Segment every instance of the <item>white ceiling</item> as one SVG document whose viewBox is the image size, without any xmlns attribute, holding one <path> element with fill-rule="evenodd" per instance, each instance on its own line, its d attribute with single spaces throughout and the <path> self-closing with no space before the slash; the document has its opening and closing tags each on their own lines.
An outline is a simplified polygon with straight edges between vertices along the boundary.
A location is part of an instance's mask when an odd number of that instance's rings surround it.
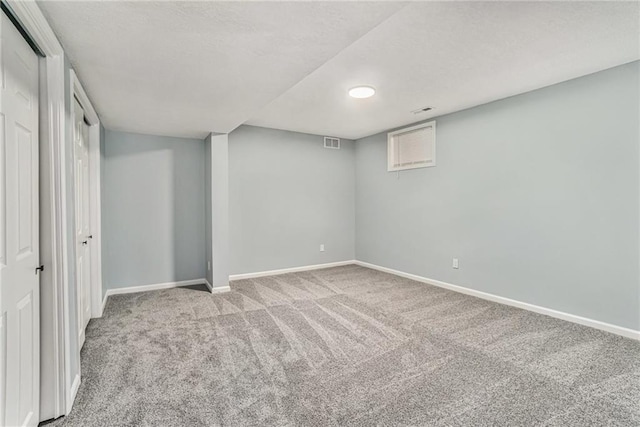
<svg viewBox="0 0 640 427">
<path fill-rule="evenodd" d="M 358 138 L 416 121 L 500 99 L 640 59 L 640 11 L 638 2 L 355 2 L 68 2 L 48 1 L 40 4 L 68 53 L 70 59 L 107 128 L 162 135 L 202 137 L 210 132 L 229 132 L 242 123 L 347 138 Z M 360 83 L 376 86 L 378 93 L 371 99 L 358 100 L 348 97 L 347 89 Z M 432 112 L 415 115 L 410 111 L 426 106 L 435 107 Z"/>
<path fill-rule="evenodd" d="M 229 132 L 258 113 L 260 109 L 279 96 L 401 7 L 399 3 L 339 3 L 190 2 L 178 1 L 150 2 L 79 1 L 42 1 L 39 5 L 56 33 L 105 126 L 112 129 L 164 135 L 202 137 L 212 131 L 223 133 Z"/>
</svg>

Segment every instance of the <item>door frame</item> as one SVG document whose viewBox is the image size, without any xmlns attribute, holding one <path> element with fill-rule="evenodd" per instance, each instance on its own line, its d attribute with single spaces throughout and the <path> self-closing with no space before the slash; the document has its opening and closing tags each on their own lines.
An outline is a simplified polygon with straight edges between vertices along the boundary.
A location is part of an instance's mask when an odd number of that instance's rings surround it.
<svg viewBox="0 0 640 427">
<path fill-rule="evenodd" d="M 52 265 L 45 267 L 51 269 L 50 283 L 40 283 L 53 289 L 54 298 L 51 302 L 54 315 L 52 329 L 54 345 L 54 360 L 56 384 L 54 400 L 55 412 L 54 418 L 69 414 L 80 384 L 80 348 L 71 349 L 71 334 L 76 332 L 71 329 L 71 317 L 75 310 L 75 301 L 71 301 L 69 285 L 70 273 L 69 269 L 70 259 L 75 258 L 75 246 L 69 243 L 67 220 L 67 203 L 70 199 L 68 194 L 66 173 L 69 169 L 67 139 L 68 132 L 64 98 L 69 94 L 65 88 L 65 55 L 63 49 L 51 27 L 34 0 L 1 0 L 7 5 L 22 28 L 30 37 L 45 57 L 44 62 L 46 67 L 45 88 L 41 88 L 40 99 L 46 119 L 41 118 L 47 125 L 40 133 L 49 148 L 51 174 L 47 177 L 52 209 L 50 221 L 52 232 L 51 241 Z M 71 373 L 71 362 L 74 358 L 77 363 L 78 373 Z"/>
<path fill-rule="evenodd" d="M 82 107 L 84 111 L 85 118 L 89 125 L 89 166 L 90 216 L 89 220 L 94 243 L 91 248 L 90 266 L 91 270 L 90 298 L 91 304 L 91 318 L 97 318 L 102 317 L 103 309 L 102 289 L 101 222 L 101 213 L 100 134 L 100 120 L 94 108 L 73 68 L 70 73 L 71 118 L 75 116 L 73 112 L 74 106 L 73 97 L 75 96 Z"/>
</svg>

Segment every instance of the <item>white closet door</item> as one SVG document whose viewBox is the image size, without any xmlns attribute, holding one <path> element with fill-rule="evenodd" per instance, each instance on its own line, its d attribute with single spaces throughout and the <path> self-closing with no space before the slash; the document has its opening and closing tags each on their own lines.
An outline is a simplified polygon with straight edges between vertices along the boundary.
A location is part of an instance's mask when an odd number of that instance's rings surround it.
<svg viewBox="0 0 640 427">
<path fill-rule="evenodd" d="M 0 397 L 0 424 L 8 426 L 37 426 L 39 419 L 39 276 L 36 269 L 39 265 L 38 134 L 38 58 L 3 12 L 1 17 L 0 104 Z"/>
<path fill-rule="evenodd" d="M 91 317 L 90 293 L 91 267 L 90 263 L 91 257 L 91 248 L 92 236 L 90 230 L 90 222 L 89 209 L 90 205 L 89 180 L 88 127 L 84 121 L 84 112 L 80 104 L 75 99 L 74 110 L 74 150 L 75 172 L 75 201 L 76 245 L 76 263 L 77 271 L 76 275 L 77 285 L 78 321 L 78 334 L 80 346 L 84 343 L 86 327 Z"/>
</svg>

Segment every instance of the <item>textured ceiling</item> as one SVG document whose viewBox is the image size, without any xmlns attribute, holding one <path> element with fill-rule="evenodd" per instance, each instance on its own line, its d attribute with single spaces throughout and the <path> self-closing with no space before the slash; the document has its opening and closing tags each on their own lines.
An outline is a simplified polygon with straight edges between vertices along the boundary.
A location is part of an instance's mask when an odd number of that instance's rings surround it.
<svg viewBox="0 0 640 427">
<path fill-rule="evenodd" d="M 403 6 L 399 3 L 199 2 L 42 1 L 39 5 L 56 33 L 105 126 L 111 129 L 163 135 L 201 137 L 212 131 L 224 133 L 231 131 L 386 18 Z"/>
<path fill-rule="evenodd" d="M 552 3 L 486 2 L 478 3 L 435 2 L 410 4 L 344 50 L 265 108 L 248 123 L 256 125 L 352 138 L 358 138 L 391 128 L 485 103 L 542 87 L 639 59 L 640 51 L 638 3 L 608 3 L 558 2 Z M 368 84 L 377 88 L 377 94 L 372 98 L 361 100 L 350 98 L 346 90 L 357 84 Z M 415 115 L 412 111 L 427 106 L 433 107 L 432 112 Z"/>
<path fill-rule="evenodd" d="M 242 123 L 319 134 L 357 138 L 416 121 L 485 103 L 640 59 L 639 2 L 350 2 L 46 2 L 39 3 L 55 30 L 107 128 L 154 134 L 201 137 L 210 132 L 229 132 Z M 362 100 L 348 98 L 347 89 L 358 84 L 374 85 L 378 91 L 373 98 Z M 435 107 L 432 112 L 415 115 L 410 111 L 426 106 Z"/>
</svg>

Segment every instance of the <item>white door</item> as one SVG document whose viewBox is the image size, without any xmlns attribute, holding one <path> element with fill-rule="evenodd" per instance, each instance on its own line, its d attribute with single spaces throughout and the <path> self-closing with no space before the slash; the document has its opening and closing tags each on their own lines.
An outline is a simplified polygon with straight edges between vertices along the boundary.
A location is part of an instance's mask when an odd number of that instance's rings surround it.
<svg viewBox="0 0 640 427">
<path fill-rule="evenodd" d="M 39 277 L 36 269 L 39 265 L 38 140 L 38 58 L 17 30 L 4 14 L 0 12 L 1 17 L 0 104 L 0 381 L 0 426 L 37 426 L 39 419 Z"/>
<path fill-rule="evenodd" d="M 74 99 L 74 152 L 75 172 L 76 244 L 77 289 L 78 319 L 78 334 L 80 346 L 84 344 L 85 330 L 91 316 L 90 281 L 91 276 L 90 265 L 92 236 L 90 230 L 90 218 L 89 211 L 90 207 L 89 190 L 89 157 L 88 143 L 89 139 L 88 128 L 84 120 L 84 112 L 78 101 Z"/>
</svg>

